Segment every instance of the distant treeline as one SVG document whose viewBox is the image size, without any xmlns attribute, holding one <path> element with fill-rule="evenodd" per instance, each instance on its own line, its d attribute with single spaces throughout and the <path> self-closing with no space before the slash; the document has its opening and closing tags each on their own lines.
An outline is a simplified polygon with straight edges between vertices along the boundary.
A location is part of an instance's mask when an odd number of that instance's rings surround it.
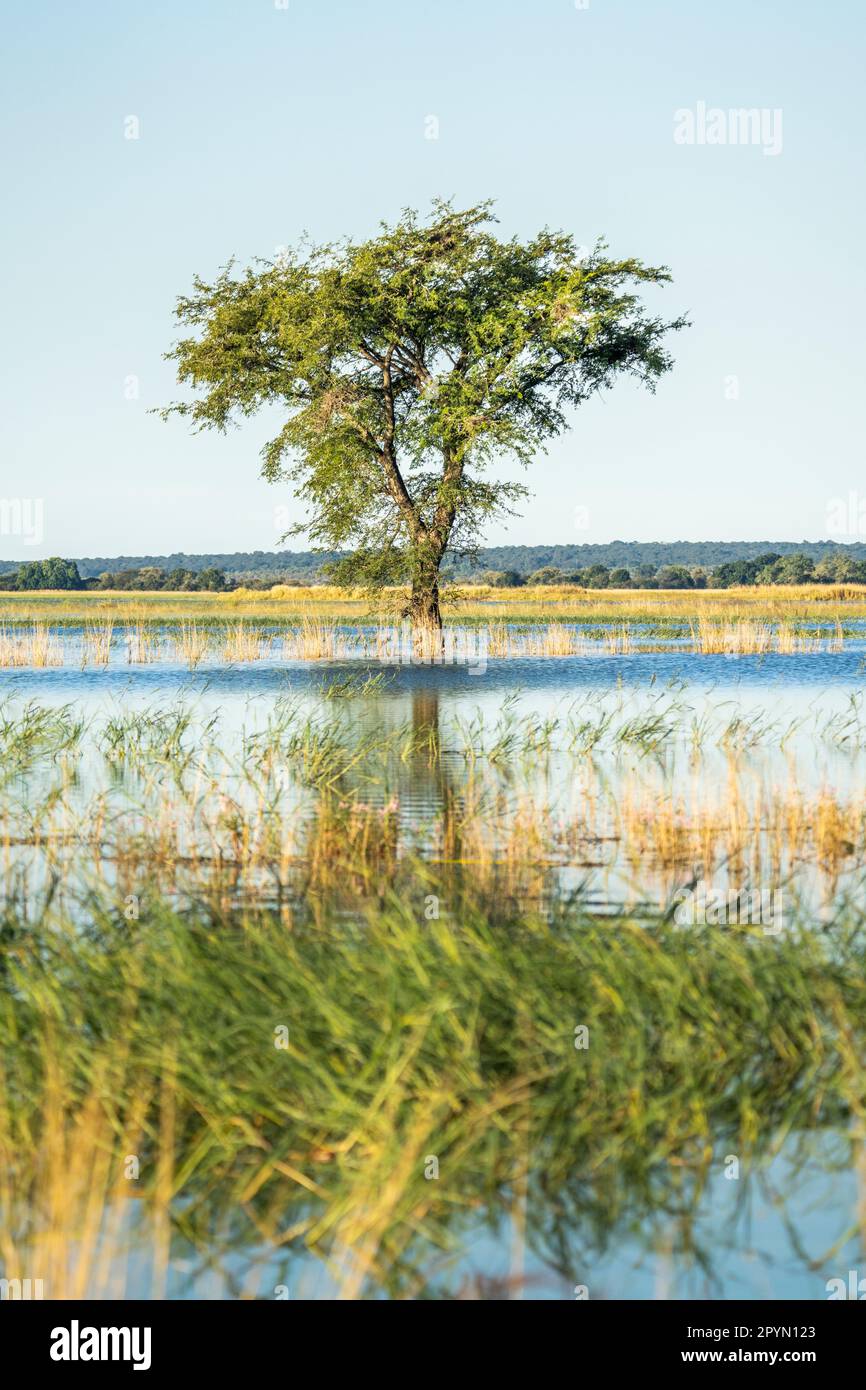
<svg viewBox="0 0 866 1390">
<path fill-rule="evenodd" d="M 675 589 L 725 588 L 746 585 L 789 585 L 815 583 L 866 583 L 866 559 L 856 560 L 846 553 L 835 552 L 824 556 L 816 562 L 811 556 L 801 552 L 783 555 L 771 550 L 750 559 L 723 563 L 713 571 L 699 566 L 663 565 L 657 568 L 648 564 L 630 569 L 624 566 L 611 567 L 595 564 L 571 571 L 548 565 L 525 576 L 516 571 L 484 571 L 479 577 L 481 581 L 497 587 L 570 584 L 588 588 L 610 588 Z"/>
<path fill-rule="evenodd" d="M 678 567 L 710 573 L 722 566 L 743 561 L 753 562 L 769 554 L 783 558 L 797 554 L 804 555 L 817 562 L 828 555 L 841 554 L 857 561 L 866 561 L 866 542 L 841 546 L 836 542 L 767 542 L 632 542 L 616 541 L 598 545 L 516 546 L 491 547 L 480 551 L 474 560 L 464 557 L 448 557 L 443 568 L 446 573 L 457 578 L 472 578 L 484 571 L 514 571 L 527 577 L 542 569 L 554 568 L 568 574 L 602 565 L 610 571 L 625 569 L 632 575 L 653 574 L 666 567 Z"/>
<path fill-rule="evenodd" d="M 525 577 L 548 567 L 571 573 L 600 565 L 612 571 L 626 568 L 633 576 L 674 566 L 707 573 L 740 561 L 753 561 L 769 553 L 784 558 L 798 553 L 818 562 L 828 555 L 841 554 L 855 561 L 866 561 L 866 541 L 842 545 L 832 541 L 766 542 L 634 542 L 614 541 L 609 543 L 539 546 L 497 546 L 480 550 L 474 557 L 448 555 L 442 571 L 449 578 L 477 579 L 483 571 L 513 571 Z M 154 555 L 77 558 L 76 562 L 81 579 L 98 579 L 107 572 L 114 575 L 153 569 L 173 573 L 219 570 L 228 578 L 249 586 L 252 579 L 275 583 L 323 581 L 327 565 L 341 558 L 337 552 L 254 552 Z M 16 573 L 18 562 L 0 561 L 0 575 Z"/>
<path fill-rule="evenodd" d="M 531 569 L 515 567 L 463 568 L 451 565 L 444 568 L 445 578 L 505 587 L 568 584 L 589 588 L 722 588 L 754 584 L 866 583 L 866 546 L 826 546 L 816 542 L 817 557 L 804 547 L 776 548 L 712 565 L 641 561 L 616 566 L 599 562 L 575 566 L 546 563 Z M 87 574 L 88 562 L 58 558 L 27 562 L 0 574 L 0 589 L 8 591 L 56 590 L 200 591 L 221 592 L 241 587 L 265 590 L 275 583 L 304 585 L 323 582 L 323 556 L 317 555 L 318 568 L 302 574 L 283 571 L 228 571 L 218 566 L 172 566 L 155 563 Z M 522 551 L 526 555 L 593 550 L 605 547 L 495 547 L 482 552 L 485 558 Z M 192 561 L 215 557 L 187 557 Z M 634 550 L 651 548 L 635 544 Z"/>
<path fill-rule="evenodd" d="M 114 572 L 106 571 L 96 577 L 82 577 L 77 561 L 54 557 L 44 560 L 20 564 L 16 571 L 0 575 L 0 590 L 23 592 L 41 590 L 100 590 L 159 591 L 223 591 L 231 587 L 222 571 L 213 567 L 198 571 L 182 568 L 169 570 L 151 566 Z"/>
<path fill-rule="evenodd" d="M 292 578 L 307 582 L 322 578 L 324 565 L 339 558 L 338 552 L 275 552 L 255 551 L 217 554 L 197 554 L 175 553 L 168 555 L 151 555 L 77 558 L 76 563 L 82 580 L 97 579 L 106 574 L 124 574 L 155 569 L 172 573 L 185 572 L 199 573 L 204 570 L 218 570 L 230 577 L 246 580 L 252 577 L 270 579 L 272 583 L 286 582 Z M 0 561 L 0 574 L 15 572 L 19 562 Z"/>
</svg>

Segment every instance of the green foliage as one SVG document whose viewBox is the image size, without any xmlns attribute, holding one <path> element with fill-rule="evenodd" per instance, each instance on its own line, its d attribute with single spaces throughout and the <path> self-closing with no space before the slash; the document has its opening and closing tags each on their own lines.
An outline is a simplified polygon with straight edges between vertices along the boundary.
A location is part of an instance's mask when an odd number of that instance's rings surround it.
<svg viewBox="0 0 866 1390">
<path fill-rule="evenodd" d="M 609 584 L 609 573 L 606 567 L 600 564 L 596 564 L 588 567 L 582 574 L 582 581 L 588 588 L 606 588 Z"/>
<path fill-rule="evenodd" d="M 528 577 L 527 582 L 531 585 L 556 585 L 565 582 L 565 576 L 557 567 L 547 566 L 539 569 L 531 573 Z"/>
<path fill-rule="evenodd" d="M 75 561 L 52 557 L 47 560 L 28 562 L 19 567 L 15 581 L 15 588 L 22 591 L 37 590 L 59 590 L 78 589 L 82 587 L 82 580 Z"/>
<path fill-rule="evenodd" d="M 604 545 L 491 547 L 478 551 L 474 563 L 469 557 L 446 554 L 441 573 L 453 582 L 463 580 L 513 588 L 527 582 L 586 584 L 590 568 L 598 576 L 609 569 L 608 580 L 594 587 L 726 587 L 755 584 L 866 583 L 866 546 L 854 543 L 841 547 L 828 543 L 777 543 L 771 552 L 751 542 L 650 543 L 612 542 Z M 135 590 L 222 590 L 232 587 L 233 580 L 251 588 L 268 588 L 275 583 L 304 585 L 323 581 L 323 567 L 339 576 L 342 558 L 352 559 L 335 553 L 254 551 L 223 554 L 90 558 L 61 562 L 80 571 L 80 586 Z M 32 577 L 33 566 L 0 565 L 0 590 L 17 590 L 19 569 L 27 568 Z M 558 564 L 537 563 L 550 557 L 562 561 Z M 720 557 L 739 553 L 739 559 L 722 561 Z M 656 556 L 659 563 L 643 560 L 646 555 Z M 35 588 L 31 578 L 25 588 Z M 581 558 L 592 562 L 580 566 Z"/>
<path fill-rule="evenodd" d="M 92 587 L 105 590 L 191 592 L 204 591 L 220 592 L 228 588 L 224 572 L 212 567 L 197 572 L 184 568 L 165 570 L 155 567 L 143 568 L 116 572 L 104 571 Z"/>
<path fill-rule="evenodd" d="M 496 570 L 490 570 L 482 573 L 479 578 L 481 583 L 494 587 L 511 588 L 523 586 L 525 577 L 515 570 L 500 571 Z"/>
<path fill-rule="evenodd" d="M 695 582 L 690 572 L 682 566 L 663 566 L 655 578 L 657 588 L 695 588 Z"/>
<path fill-rule="evenodd" d="M 866 583 L 866 561 L 839 549 L 823 554 L 817 564 L 812 556 L 801 551 L 783 555 L 771 552 L 754 558 L 720 566 L 712 576 L 712 587 L 727 587 L 745 584 L 799 585 L 813 582 L 828 583 Z"/>
<path fill-rule="evenodd" d="M 483 548 L 471 555 L 447 552 L 441 570 L 451 580 L 470 579 L 478 582 L 484 571 L 513 572 L 525 578 L 534 571 L 550 564 L 569 576 L 596 562 L 612 569 L 626 569 L 637 579 L 653 579 L 661 565 L 684 566 L 691 573 L 717 571 L 723 564 L 764 557 L 768 552 L 775 557 L 804 553 L 815 561 L 814 578 L 823 582 L 862 582 L 866 569 L 866 544 L 853 542 L 841 546 L 833 542 L 633 542 L 615 541 L 602 544 L 562 545 L 506 545 Z M 183 568 L 197 574 L 207 567 L 221 570 L 227 577 L 250 585 L 253 580 L 271 583 L 320 583 L 325 568 L 342 558 L 336 552 L 290 551 L 256 551 L 248 552 L 97 557 L 78 557 L 77 565 L 83 579 L 97 578 L 105 572 L 118 573 L 146 568 L 169 570 Z M 14 561 L 0 561 L 0 588 L 14 581 L 18 566 Z"/>
<path fill-rule="evenodd" d="M 714 573 L 714 587 L 729 587 L 737 585 L 746 585 L 755 583 L 759 574 L 763 574 L 772 568 L 781 558 L 778 553 L 773 552 L 721 565 Z M 764 582 L 773 582 L 766 579 Z"/>
<path fill-rule="evenodd" d="M 0 1108 L 14 1202 L 6 1221 L 7 1245 L 32 1250 L 25 1214 L 37 1204 L 41 1166 L 64 1130 L 50 1127 L 63 1097 L 86 1136 L 85 1117 L 103 1109 L 112 1120 L 111 1172 L 120 1171 L 140 1096 L 147 1161 L 135 1206 L 150 1212 L 158 1199 L 153 1173 L 173 1173 L 170 1235 L 178 1269 L 195 1268 L 191 1248 L 214 1277 L 224 1264 L 238 1272 L 264 1245 L 293 1254 L 296 1244 L 364 1281 L 343 1287 L 344 1296 L 416 1297 L 430 1282 L 457 1281 L 443 1255 L 466 1244 L 474 1218 L 496 1231 L 515 1210 L 515 1183 L 525 1185 L 524 1220 L 529 1248 L 558 1269 L 585 1268 L 618 1241 L 650 1253 L 674 1230 L 676 1256 L 698 1262 L 708 1280 L 727 1251 L 702 1231 L 700 1200 L 728 1152 L 743 1156 L 744 1202 L 759 1195 L 756 1176 L 778 1153 L 779 1137 L 850 1131 L 850 1147 L 837 1150 L 836 1163 L 854 1166 L 864 1089 L 858 1059 L 866 1030 L 866 950 L 862 922 L 833 934 L 793 927 L 773 947 L 746 932 L 600 921 L 572 910 L 549 921 L 523 912 L 491 919 L 471 908 L 429 923 L 392 900 L 360 924 L 339 913 L 310 930 L 289 931 L 277 917 L 173 913 L 156 899 L 140 923 L 119 924 L 109 905 L 96 901 L 87 933 L 64 920 L 8 918 L 0 942 L 0 969 L 15 975 L 0 1021 L 5 1069 Z M 425 1154 L 443 1157 L 434 1201 L 425 1174 Z M 791 1180 L 773 1198 L 787 1216 Z M 587 1030 L 589 1047 L 577 1052 L 575 1021 Z M 279 1025 L 288 1027 L 284 1050 L 273 1043 Z M 294 1228 L 305 1236 L 288 1247 L 284 1234 Z"/>
<path fill-rule="evenodd" d="M 197 396 L 163 411 L 187 416 L 195 429 L 218 428 L 273 405 L 283 412 L 285 422 L 263 450 L 263 475 L 292 482 L 309 515 L 292 530 L 308 532 L 317 545 L 350 552 L 338 561 L 337 577 L 376 585 L 410 577 L 420 597 L 438 610 L 436 577 L 447 547 L 472 553 L 486 521 L 510 511 L 527 489 L 488 475 L 491 465 L 506 454 L 529 464 L 546 442 L 565 428 L 569 410 L 612 385 L 619 374 L 631 375 L 651 389 L 672 364 L 663 340 L 686 320 L 665 321 L 645 313 L 635 290 L 669 281 L 669 271 L 633 259 L 610 260 L 603 242 L 584 255 L 570 235 L 545 231 L 525 243 L 499 240 L 489 229 L 494 219 L 488 203 L 461 212 L 440 201 L 425 222 L 411 210 L 368 242 L 297 247 L 276 264 L 260 263 L 236 275 L 230 263 L 212 284 L 197 277 L 192 294 L 178 300 L 177 318 L 190 333 L 168 354 Z"/>
</svg>

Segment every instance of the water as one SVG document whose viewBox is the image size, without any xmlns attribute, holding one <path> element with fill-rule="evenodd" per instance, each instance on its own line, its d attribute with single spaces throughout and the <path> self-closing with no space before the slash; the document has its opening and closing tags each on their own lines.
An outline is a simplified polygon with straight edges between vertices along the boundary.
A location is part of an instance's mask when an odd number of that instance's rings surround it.
<svg viewBox="0 0 866 1390">
<path fill-rule="evenodd" d="M 467 1228 L 457 1251 L 431 1253 L 425 1271 L 424 1296 L 464 1299 L 709 1299 L 826 1300 L 830 1280 L 842 1278 L 847 1286 L 850 1270 L 865 1271 L 860 1240 L 854 1235 L 830 1248 L 839 1234 L 849 1231 L 858 1196 L 851 1172 L 840 1171 L 840 1135 L 827 1134 L 789 1143 L 758 1172 L 729 1180 L 722 1169 L 713 1179 L 701 1205 L 686 1217 L 647 1217 L 637 1230 L 627 1222 L 607 1233 L 604 1249 L 591 1240 L 573 1215 L 563 1245 L 547 1252 L 526 1247 L 508 1210 L 490 1210 L 488 1225 Z M 337 1297 L 352 1258 L 338 1258 L 330 1269 L 301 1246 L 275 1255 L 266 1245 L 237 1247 L 227 1238 L 223 1248 L 217 1239 L 205 1255 L 179 1236 L 175 1240 L 166 1293 L 171 1298 L 327 1299 Z M 146 1251 L 146 1222 L 130 1225 L 129 1296 L 147 1296 L 153 1281 L 153 1263 Z M 793 1163 L 787 1150 L 806 1147 Z"/>
<path fill-rule="evenodd" d="M 7 715 L 32 701 L 55 708 L 69 704 L 89 723 L 74 776 L 67 786 L 68 805 L 82 812 L 101 794 L 131 815 L 184 800 L 168 775 L 152 779 L 108 761 L 99 733 L 111 717 L 172 707 L 192 709 L 198 728 L 216 714 L 224 791 L 245 799 L 239 768 L 250 738 L 267 730 L 276 710 L 292 701 L 304 717 L 339 722 L 349 736 L 431 728 L 441 740 L 442 756 L 433 769 L 418 758 L 399 760 L 376 786 L 348 777 L 345 786 L 374 808 L 399 799 L 400 834 L 423 852 L 447 801 L 466 797 L 468 746 L 491 749 L 509 728 L 520 731 L 521 752 L 497 765 L 472 770 L 490 794 L 503 795 L 506 821 L 519 795 L 561 821 L 583 814 L 591 798 L 620 801 L 626 784 L 651 797 L 725 807 L 732 764 L 743 787 L 770 803 L 795 786 L 805 795 L 858 796 L 865 780 L 866 725 L 860 709 L 866 643 L 857 640 L 841 651 L 740 657 L 702 656 L 681 650 L 486 661 L 483 669 L 351 661 L 318 663 L 272 659 L 242 664 L 204 663 L 193 672 L 167 659 L 139 665 L 114 658 L 107 668 L 54 667 L 3 671 L 0 692 Z M 599 1211 L 592 1193 L 573 1188 L 566 1211 L 545 1196 L 543 1170 L 524 1195 L 501 1190 L 456 1224 L 456 1247 L 448 1253 L 429 1251 L 422 1262 L 427 1292 L 444 1296 L 572 1298 L 585 1285 L 591 1297 L 826 1298 L 826 1281 L 863 1264 L 859 1139 L 833 1125 L 767 1136 L 760 1155 L 735 1177 L 725 1176 L 726 1152 L 718 1150 L 707 1186 L 666 1210 L 645 1193 L 631 1192 L 623 1209 Z M 230 1223 L 222 1235 L 215 1225 L 206 1251 L 190 1244 L 180 1222 L 173 1238 L 167 1292 L 174 1297 L 333 1296 L 352 1264 L 352 1251 L 337 1255 L 329 1269 L 299 1241 L 278 1252 Z M 593 910 L 657 903 L 672 889 L 671 878 L 648 860 L 637 868 L 597 849 L 602 862 L 576 858 L 573 845 L 555 866 L 555 892 L 581 891 Z M 788 865 L 790 884 L 817 920 L 838 900 L 862 910 L 862 855 L 853 853 L 831 878 L 819 863 Z M 6 778 L 6 824 L 18 824 L 29 799 L 45 795 L 60 775 L 56 760 Z M 130 1223 L 127 1293 L 146 1296 L 151 1280 L 150 1259 Z M 577 724 L 616 712 L 610 731 L 582 758 L 566 746 Z M 38 847 L 26 842 L 7 852 L 7 881 L 17 865 L 30 873 L 29 892 L 45 883 Z M 315 815 L 316 795 L 294 774 L 279 785 L 287 812 Z M 617 728 L 653 715 L 660 717 L 662 732 L 629 742 L 612 737 Z M 351 679 L 357 686 L 337 700 L 324 699 L 324 687 Z M 370 676 L 382 678 L 365 694 L 356 684 Z M 67 891 L 80 870 L 69 857 Z"/>
</svg>

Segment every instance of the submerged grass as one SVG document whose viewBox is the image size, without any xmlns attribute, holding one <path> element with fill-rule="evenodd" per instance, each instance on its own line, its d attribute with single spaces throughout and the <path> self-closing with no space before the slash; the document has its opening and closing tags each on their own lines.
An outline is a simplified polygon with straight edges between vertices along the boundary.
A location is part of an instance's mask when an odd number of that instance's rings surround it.
<svg viewBox="0 0 866 1390">
<path fill-rule="evenodd" d="M 735 622 L 721 622 L 701 616 L 697 622 L 689 623 L 694 650 L 703 654 L 761 654 L 774 651 L 784 654 L 826 651 L 837 652 L 843 650 L 844 638 L 841 622 L 837 620 L 829 634 L 799 631 L 789 620 L 775 624 L 742 619 Z"/>
<path fill-rule="evenodd" d="M 521 1191 L 528 1245 L 568 1280 L 621 1229 L 651 1249 L 660 1229 L 671 1232 L 679 1253 L 712 1269 L 714 1250 L 702 1247 L 695 1217 L 705 1186 L 731 1151 L 740 1155 L 745 1182 L 790 1131 L 846 1130 L 857 1148 L 866 1102 L 862 1049 L 866 1038 L 866 936 L 856 923 L 829 936 L 803 929 L 771 943 L 750 933 L 600 925 L 571 914 L 493 923 L 453 902 L 429 920 L 390 900 L 356 926 L 337 919 L 326 929 L 288 931 L 277 917 L 175 916 L 153 902 L 126 928 L 97 912 L 86 938 L 49 919 L 22 932 L 9 920 L 0 941 L 0 967 L 12 985 L 0 1014 L 0 1254 L 5 1278 L 45 1269 L 51 1296 L 92 1296 L 128 1284 L 133 1211 L 153 1259 L 155 1290 L 184 1282 L 172 1265 L 173 1241 L 210 1269 L 248 1257 L 246 1292 L 272 1292 L 305 1253 L 325 1261 L 338 1294 L 416 1296 L 435 1287 L 438 1264 L 479 1217 L 495 1226 L 508 1218 Z M 438 1181 L 428 1181 L 431 1155 L 438 1159 Z M 265 1252 L 268 1277 L 254 1274 Z"/>
<path fill-rule="evenodd" d="M 228 662 L 246 662 L 258 660 L 269 648 L 270 642 L 259 630 L 246 625 L 242 620 L 227 627 L 222 652 L 223 659 Z"/>
<path fill-rule="evenodd" d="M 356 700 L 380 687 L 341 682 L 314 713 L 298 700 L 279 701 L 262 724 L 227 737 L 216 714 L 203 719 L 188 702 L 120 710 L 84 724 L 72 711 L 0 705 L 0 902 L 21 909 L 50 883 L 56 900 L 82 913 L 88 894 L 121 885 L 124 894 L 142 894 L 155 882 L 168 902 L 279 908 L 288 922 L 327 914 L 328 903 L 357 914 L 395 890 L 416 906 L 422 893 L 417 864 L 427 864 L 424 893 L 463 894 L 485 913 L 579 896 L 587 911 L 663 913 L 679 888 L 700 877 L 747 889 L 772 883 L 824 923 L 858 889 L 857 871 L 866 858 L 866 800 L 856 782 L 846 790 L 811 778 L 803 787 L 795 753 L 785 751 L 786 776 L 753 761 L 756 749 L 784 749 L 803 732 L 785 720 L 721 705 L 698 716 L 675 689 L 650 699 L 583 700 L 556 715 L 519 714 L 509 701 L 492 721 L 481 712 L 439 723 L 424 704 L 410 721 L 358 725 Z M 847 711 L 809 724 L 808 740 L 823 736 L 830 751 L 865 746 L 858 702 Z"/>
<path fill-rule="evenodd" d="M 194 670 L 206 658 L 209 648 L 209 638 L 207 633 L 201 630 L 195 621 L 182 622 L 179 634 L 176 639 L 176 653 L 179 658 L 190 670 Z"/>
<path fill-rule="evenodd" d="M 277 656 L 294 661 L 367 661 L 389 666 L 413 664 L 455 664 L 477 666 L 481 662 L 533 658 L 584 657 L 684 650 L 706 655 L 839 653 L 845 649 L 845 640 L 866 641 L 866 631 L 851 624 L 799 624 L 786 618 L 775 623 L 745 619 L 727 622 L 704 616 L 680 622 L 600 623 L 553 620 L 541 622 L 507 620 L 447 622 L 442 630 L 389 624 L 381 618 L 369 625 L 350 625 L 331 617 L 304 618 L 295 626 L 277 626 L 259 617 L 229 618 L 171 621 L 130 615 L 127 624 L 113 618 L 85 621 L 78 631 L 61 622 L 50 628 L 43 622 L 0 629 L 0 667 L 61 665 L 72 656 L 84 666 L 110 664 L 115 627 L 131 663 L 176 662 L 196 670 L 203 662 L 246 663 Z"/>
<path fill-rule="evenodd" d="M 107 666 L 110 660 L 114 627 L 114 620 L 109 618 L 103 620 L 89 621 L 85 624 L 82 639 L 81 661 L 83 666 L 92 665 Z"/>
<path fill-rule="evenodd" d="M 62 645 L 44 622 L 36 621 L 29 630 L 11 630 L 0 626 L 0 667 L 26 667 L 41 668 L 61 665 L 63 661 Z"/>
<path fill-rule="evenodd" d="M 559 1289 L 620 1240 L 650 1256 L 659 1243 L 711 1281 L 727 1228 L 704 1229 L 706 1194 L 732 1152 L 741 1158 L 743 1202 L 782 1147 L 796 1169 L 820 1154 L 843 1170 L 866 1171 L 866 927 L 856 873 L 866 858 L 866 801 L 859 784 L 801 788 L 793 754 L 785 784 L 758 776 L 753 750 L 805 736 L 852 760 L 866 744 L 861 696 L 836 715 L 815 709 L 796 726 L 780 712 L 692 705 L 683 686 L 581 699 L 555 713 L 521 712 L 516 701 L 447 718 L 421 697 L 408 720 L 364 702 L 382 687 L 382 677 L 338 677 L 316 710 L 289 698 L 234 736 L 186 701 L 83 717 L 75 708 L 0 702 L 0 1275 L 45 1278 L 47 1297 L 175 1296 L 216 1278 L 227 1295 L 273 1297 L 277 1284 L 302 1293 L 312 1267 L 327 1270 L 326 1290 L 345 1298 L 468 1295 L 459 1253 L 484 1224 L 499 1236 L 516 1223 Z M 794 892 L 784 931 L 769 936 L 760 926 L 677 926 L 670 910 L 676 891 L 703 875 L 734 883 L 819 884 L 820 913 Z M 821 1229 L 821 1247 L 795 1246 L 823 1293 L 822 1260 L 865 1233 L 853 1211 L 848 1226 Z M 516 1257 L 503 1287 L 519 1287 L 525 1271 Z"/>
</svg>

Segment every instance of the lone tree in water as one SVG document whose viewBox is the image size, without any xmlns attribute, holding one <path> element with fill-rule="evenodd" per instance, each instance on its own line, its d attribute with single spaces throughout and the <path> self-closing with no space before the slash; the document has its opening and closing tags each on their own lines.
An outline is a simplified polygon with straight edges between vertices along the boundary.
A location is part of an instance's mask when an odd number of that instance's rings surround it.
<svg viewBox="0 0 866 1390">
<path fill-rule="evenodd" d="M 300 247 L 236 275 L 230 263 L 212 285 L 196 278 L 192 295 L 178 299 L 177 318 L 191 332 L 167 356 L 178 363 L 178 378 L 204 394 L 163 411 L 189 416 L 195 429 L 226 427 L 234 419 L 274 405 L 286 410 L 285 424 L 263 450 L 263 475 L 270 480 L 288 479 L 307 508 L 307 519 L 288 534 L 307 531 L 314 545 L 351 552 L 331 569 L 337 582 L 379 585 L 406 581 L 412 586 L 408 614 L 417 625 L 440 626 L 439 573 L 445 550 L 472 551 L 489 519 L 509 512 L 528 489 L 493 476 L 495 460 L 510 455 L 528 464 L 547 441 L 565 428 L 567 411 L 612 384 L 618 373 L 630 374 L 650 388 L 673 365 L 663 340 L 686 320 L 664 321 L 645 313 L 635 291 L 642 284 L 670 281 L 668 269 L 607 258 L 604 242 L 583 253 L 570 235 L 544 231 L 528 242 L 498 240 L 489 227 L 495 220 L 488 202 L 462 212 L 437 201 L 427 221 L 410 210 L 371 241 Z"/>
</svg>

